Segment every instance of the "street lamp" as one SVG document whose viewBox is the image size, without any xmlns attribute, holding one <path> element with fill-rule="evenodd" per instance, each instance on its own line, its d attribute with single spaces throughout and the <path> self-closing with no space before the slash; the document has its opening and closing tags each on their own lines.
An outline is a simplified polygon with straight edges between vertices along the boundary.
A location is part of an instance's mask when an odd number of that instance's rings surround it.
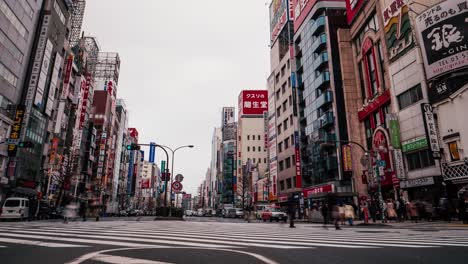
<svg viewBox="0 0 468 264">
<path fill-rule="evenodd" d="M 192 148 L 195 146 L 193 145 L 186 145 L 178 147 L 173 150 L 173 149 L 169 147 L 164 145 L 160 145 L 161 147 L 166 148 L 172 152 L 172 160 L 171 177 L 171 186 L 170 190 L 171 198 L 170 196 L 171 202 L 171 207 L 172 205 L 172 186 L 173 182 L 174 168 L 174 162 L 175 152 L 180 149 L 185 148 Z M 167 193 L 167 188 L 166 191 Z"/>
</svg>

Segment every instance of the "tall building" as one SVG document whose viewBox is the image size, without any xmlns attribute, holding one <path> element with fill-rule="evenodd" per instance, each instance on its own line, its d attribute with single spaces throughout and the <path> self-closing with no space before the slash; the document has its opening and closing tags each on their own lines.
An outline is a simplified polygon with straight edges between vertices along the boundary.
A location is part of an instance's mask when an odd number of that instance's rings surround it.
<svg viewBox="0 0 468 264">
<path fill-rule="evenodd" d="M 32 142 L 35 146 L 31 148 L 20 148 L 15 144 L 8 144 L 11 169 L 10 179 L 15 186 L 26 187 L 40 191 L 44 190 L 47 156 L 47 151 L 52 130 L 51 120 L 54 113 L 54 106 L 57 93 L 62 81 L 61 70 L 63 64 L 64 52 L 68 47 L 67 36 L 68 20 L 70 15 L 71 1 L 53 1 L 47 0 L 43 2 L 37 26 L 29 32 L 23 31 L 24 34 L 34 34 L 31 32 L 37 32 L 32 49 L 25 80 L 22 86 L 20 108 L 17 109 L 22 116 L 17 115 L 17 124 L 13 127 L 9 137 L 23 141 Z M 2 8 L 6 11 L 7 6 L 6 2 L 2 0 Z M 21 22 L 17 21 L 14 26 L 21 28 Z M 27 3 L 23 1 L 18 6 L 26 7 Z M 10 13 L 9 18 L 19 18 Z M 18 38 L 19 43 L 23 42 Z M 6 1 L 11 3 L 14 1 Z M 30 5 L 32 1 L 28 1 Z"/>
<path fill-rule="evenodd" d="M 210 166 L 212 186 L 213 186 L 211 199 L 213 205 L 213 209 L 218 209 L 220 205 L 220 199 L 221 195 L 220 188 L 222 180 L 221 173 L 220 151 L 221 151 L 222 138 L 221 129 L 219 128 L 215 128 L 213 133 L 211 147 L 212 147 L 211 156 L 211 162 Z"/>
<path fill-rule="evenodd" d="M 270 66 L 271 73 L 268 80 L 269 98 L 269 122 L 268 129 L 270 176 L 270 185 L 266 187 L 271 189 L 274 194 L 278 193 L 277 202 L 281 204 L 286 204 L 293 195 L 301 192 L 302 182 L 300 167 L 300 154 L 298 140 L 299 124 L 296 97 L 296 87 L 293 87 L 291 77 L 294 59 L 293 52 L 293 26 L 290 7 L 291 1 L 287 1 L 278 0 L 272 2 L 270 6 L 270 31 L 271 35 Z M 262 190 L 265 183 L 261 182 Z"/>
<path fill-rule="evenodd" d="M 338 45 L 338 29 L 347 27 L 344 1 L 297 1 L 293 3 L 294 17 L 294 43 L 295 61 L 294 65 L 297 78 L 293 78 L 293 87 L 297 86 L 300 124 L 300 136 L 303 195 L 304 199 L 310 204 L 322 201 L 328 196 L 340 196 L 342 200 L 353 198 L 352 168 L 350 168 L 348 159 L 349 155 L 343 155 L 348 147 L 346 143 L 349 139 L 343 85 L 340 66 L 341 51 Z M 298 194 L 295 199 L 300 198 Z"/>
<path fill-rule="evenodd" d="M 243 90 L 239 95 L 239 108 L 237 134 L 237 142 L 236 146 L 237 150 L 237 195 L 239 198 L 238 204 L 244 206 L 253 205 L 257 202 L 255 194 L 257 180 L 264 177 L 267 167 L 267 145 L 268 141 L 267 137 L 268 117 L 268 90 Z"/>
<path fill-rule="evenodd" d="M 8 188 L 8 185 L 13 186 L 15 180 L 12 168 L 7 176 L 6 171 L 8 163 L 8 156 L 6 140 L 9 138 L 13 139 L 18 138 L 15 134 L 11 137 L 11 128 L 14 123 L 16 109 L 23 110 L 21 103 L 21 99 L 33 46 L 37 25 L 41 15 L 42 0 L 37 1 L 29 0 L 22 1 L 10 0 L 0 0 L 0 103 L 0 201 L 4 196 Z M 15 164 L 11 162 L 10 167 Z"/>
</svg>

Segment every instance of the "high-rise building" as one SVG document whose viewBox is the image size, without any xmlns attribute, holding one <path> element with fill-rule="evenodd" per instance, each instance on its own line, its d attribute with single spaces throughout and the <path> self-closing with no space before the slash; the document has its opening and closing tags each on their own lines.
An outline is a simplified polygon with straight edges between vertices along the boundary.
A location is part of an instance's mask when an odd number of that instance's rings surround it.
<svg viewBox="0 0 468 264">
<path fill-rule="evenodd" d="M 295 1 L 293 5 L 294 15 L 294 43 L 295 61 L 294 65 L 297 76 L 293 82 L 293 87 L 297 86 L 300 123 L 300 135 L 303 194 L 304 199 L 309 203 L 315 203 L 323 198 L 326 193 L 336 194 L 346 199 L 352 200 L 353 196 L 352 170 L 347 159 L 349 155 L 342 155 L 347 151 L 349 138 L 342 75 L 341 77 L 340 60 L 341 52 L 338 45 L 338 29 L 347 27 L 344 1 Z"/>
<path fill-rule="evenodd" d="M 45 0 L 42 5 L 41 13 L 37 14 L 37 2 L 27 1 L 16 2 L 12 1 L 1 1 L 2 12 L 7 12 L 7 17 L 11 20 L 17 20 L 14 25 L 22 35 L 27 36 L 32 35 L 37 32 L 31 52 L 31 56 L 24 54 L 23 58 L 28 65 L 21 91 L 16 90 L 16 97 L 21 93 L 21 102 L 17 110 L 23 115 L 17 116 L 18 124 L 11 129 L 14 137 L 20 141 L 32 142 L 35 147 L 18 149 L 16 144 L 9 144 L 9 150 L 11 170 L 10 179 L 14 185 L 21 187 L 27 187 L 42 191 L 45 185 L 45 176 L 48 150 L 53 126 L 51 122 L 54 113 L 57 94 L 62 82 L 61 71 L 65 54 L 62 52 L 68 48 L 67 35 L 68 22 L 70 15 L 71 1 L 57 1 Z M 31 22 L 22 23 L 12 11 L 13 3 L 20 3 L 14 8 L 32 8 L 35 16 L 39 17 L 37 28 L 26 30 L 25 25 L 32 26 Z M 14 42 L 22 46 L 30 42 L 29 38 L 26 43 L 18 36 Z M 22 16 L 22 18 L 32 15 L 30 10 Z"/>
<path fill-rule="evenodd" d="M 220 204 L 220 199 L 221 195 L 220 188 L 222 182 L 221 171 L 220 153 L 221 149 L 222 139 L 221 128 L 215 128 L 213 134 L 211 148 L 212 146 L 211 157 L 211 162 L 210 166 L 212 187 L 212 195 L 211 200 L 212 198 L 213 209 L 217 210 Z"/>
<path fill-rule="evenodd" d="M 9 185 L 13 186 L 14 181 L 10 182 L 10 178 L 15 181 L 15 177 L 11 178 L 15 164 L 13 159 L 10 164 L 11 168 L 7 176 L 6 171 L 8 167 L 8 156 L 6 140 L 11 136 L 12 125 L 14 125 L 16 108 L 22 112 L 21 100 L 23 88 L 25 82 L 37 26 L 43 1 L 23 0 L 25 1 L 7 0 L 0 0 L 0 64 L 0 170 L 0 199 L 1 201 Z M 18 138 L 16 133 L 11 139 Z M 5 192 L 2 191 L 5 186 Z"/>
<path fill-rule="evenodd" d="M 257 202 L 257 196 L 254 195 L 257 191 L 256 184 L 258 180 L 265 177 L 265 173 L 267 169 L 267 145 L 268 141 L 267 137 L 268 117 L 268 90 L 242 90 L 238 98 L 239 105 L 239 109 L 236 144 L 237 152 L 237 162 L 236 166 L 237 170 L 237 187 L 236 194 L 238 197 L 238 204 L 242 206 L 253 205 Z"/>
<path fill-rule="evenodd" d="M 269 98 L 268 136 L 269 146 L 269 158 L 270 170 L 269 172 L 270 182 L 269 186 L 266 181 L 261 183 L 263 189 L 271 189 L 274 196 L 279 195 L 275 199 L 280 204 L 286 204 L 295 193 L 300 193 L 302 189 L 302 181 L 300 167 L 300 154 L 298 140 L 299 124 L 296 97 L 296 87 L 293 87 L 291 76 L 294 61 L 293 46 L 293 26 L 290 7 L 291 1 L 285 1 L 280 0 L 271 2 L 270 9 L 270 28 L 271 32 L 270 67 L 271 73 L 268 80 Z"/>
</svg>

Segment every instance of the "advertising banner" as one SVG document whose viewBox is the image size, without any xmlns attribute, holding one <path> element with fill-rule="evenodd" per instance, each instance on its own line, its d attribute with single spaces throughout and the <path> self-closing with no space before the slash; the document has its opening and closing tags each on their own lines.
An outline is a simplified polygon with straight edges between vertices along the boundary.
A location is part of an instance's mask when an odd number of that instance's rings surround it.
<svg viewBox="0 0 468 264">
<path fill-rule="evenodd" d="M 399 149 L 401 148 L 400 129 L 398 118 L 399 117 L 395 114 L 389 114 L 388 116 L 389 124 L 389 128 L 391 144 L 394 148 Z"/>
<path fill-rule="evenodd" d="M 8 155 L 9 157 L 13 157 L 16 155 L 17 149 L 17 143 L 19 142 L 22 125 L 25 109 L 24 105 L 18 105 L 16 109 L 15 115 L 14 122 L 11 129 L 9 142 L 11 142 L 8 146 L 8 151 L 7 149 Z"/>
<path fill-rule="evenodd" d="M 351 23 L 364 3 L 368 1 L 369 0 L 346 0 L 346 8 L 347 20 L 348 24 L 352 24 Z"/>
<path fill-rule="evenodd" d="M 434 159 L 440 159 L 441 157 L 438 137 L 437 134 L 435 120 L 434 118 L 432 106 L 428 103 L 421 103 L 421 108 L 423 116 L 425 126 L 427 141 L 429 144 Z"/>
<path fill-rule="evenodd" d="M 288 19 L 287 10 L 288 3 L 286 3 L 290 0 L 273 0 L 270 5 L 269 12 L 270 10 L 270 25 L 271 43 L 275 42 L 276 39 L 286 23 L 287 23 Z"/>
<path fill-rule="evenodd" d="M 351 146 L 349 145 L 343 145 L 342 147 L 343 165 L 343 170 L 347 172 L 348 171 L 352 171 L 353 169 L 352 157 L 351 150 Z"/>
<path fill-rule="evenodd" d="M 387 47 L 388 49 L 389 59 L 392 63 L 394 61 L 403 55 L 411 48 L 414 46 L 413 36 L 412 31 L 410 19 L 410 10 L 407 4 L 407 0 L 392 0 L 382 11 L 382 15 L 384 22 L 384 29 Z"/>
<path fill-rule="evenodd" d="M 240 93 L 239 99 L 239 111 L 241 115 L 262 115 L 266 111 L 268 112 L 268 90 L 245 90 Z"/>
<path fill-rule="evenodd" d="M 468 12 L 468 5 L 466 0 L 447 0 L 433 6 L 420 14 L 416 18 L 416 26 L 424 61 L 427 78 L 430 79 L 468 66 L 468 29 L 466 19 Z"/>
</svg>

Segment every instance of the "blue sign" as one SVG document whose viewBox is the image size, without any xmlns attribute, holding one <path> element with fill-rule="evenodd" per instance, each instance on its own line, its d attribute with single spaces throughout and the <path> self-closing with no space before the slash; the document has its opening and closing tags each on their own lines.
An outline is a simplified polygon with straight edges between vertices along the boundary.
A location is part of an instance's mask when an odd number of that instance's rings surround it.
<svg viewBox="0 0 468 264">
<path fill-rule="evenodd" d="M 152 142 L 150 144 L 149 157 L 149 161 L 150 163 L 154 163 L 155 161 L 155 153 L 156 143 Z"/>
<path fill-rule="evenodd" d="M 144 160 L 144 151 L 142 150 L 140 150 L 141 156 L 141 162 L 145 161 Z"/>
<path fill-rule="evenodd" d="M 127 183 L 127 193 L 130 197 L 133 194 L 132 191 L 133 188 L 132 187 L 133 173 L 134 165 L 134 151 L 130 151 L 129 164 L 128 174 Z"/>
<path fill-rule="evenodd" d="M 385 167 L 386 165 L 386 164 L 385 160 L 378 160 L 377 163 L 378 167 Z"/>
</svg>

